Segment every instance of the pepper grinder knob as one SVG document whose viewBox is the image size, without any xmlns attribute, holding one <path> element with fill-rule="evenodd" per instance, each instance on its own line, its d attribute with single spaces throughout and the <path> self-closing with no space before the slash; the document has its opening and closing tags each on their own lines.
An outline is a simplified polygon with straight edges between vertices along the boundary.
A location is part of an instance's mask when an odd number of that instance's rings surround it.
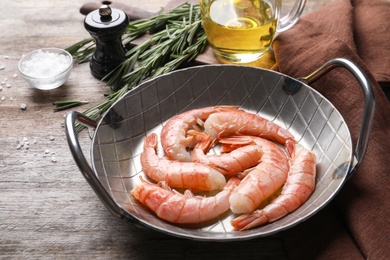
<svg viewBox="0 0 390 260">
<path fill-rule="evenodd" d="M 102 18 L 106 18 L 107 16 L 107 18 L 111 17 L 112 11 L 112 10 L 109 5 L 102 5 L 99 9 L 99 13 Z"/>
<path fill-rule="evenodd" d="M 97 10 L 93 11 L 87 15 L 84 21 L 84 27 L 91 35 L 95 39 L 96 49 L 92 57 L 90 63 L 91 74 L 96 78 L 100 80 L 125 60 L 126 51 L 122 43 L 122 35 L 129 22 L 127 15 L 123 11 L 112 8 L 108 5 L 103 5 Z"/>
</svg>

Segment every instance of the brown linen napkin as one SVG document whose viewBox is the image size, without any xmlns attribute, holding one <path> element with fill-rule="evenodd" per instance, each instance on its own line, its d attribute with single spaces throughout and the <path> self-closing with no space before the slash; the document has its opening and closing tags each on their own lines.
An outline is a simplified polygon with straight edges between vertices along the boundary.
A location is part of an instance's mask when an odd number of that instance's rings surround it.
<svg viewBox="0 0 390 260">
<path fill-rule="evenodd" d="M 390 1 L 366 0 L 352 0 L 354 15 L 354 37 L 358 52 L 357 53 L 371 71 L 376 80 L 380 83 L 390 83 L 390 21 Z"/>
<path fill-rule="evenodd" d="M 340 191 L 335 200 L 306 222 L 282 233 L 290 259 L 390 259 L 390 191 L 389 187 L 390 163 L 389 155 L 390 149 L 390 104 L 377 81 L 390 82 L 390 61 L 389 34 L 387 29 L 385 36 L 379 31 L 390 26 L 389 14 L 390 10 L 390 3 L 378 0 L 335 0 L 316 11 L 302 18 L 293 28 L 280 34 L 274 41 L 274 48 L 276 64 L 273 69 L 294 77 L 306 76 L 326 62 L 334 58 L 345 58 L 355 62 L 366 73 L 373 84 L 376 100 L 376 110 L 368 150 L 359 168 Z M 362 117 L 364 98 L 360 87 L 354 78 L 344 69 L 339 68 L 332 71 L 311 85 L 332 102 L 344 117 L 350 129 L 354 145 L 356 142 Z M 369 42 L 373 34 L 379 37 Z M 379 33 L 375 33 L 372 28 L 376 28 Z"/>
</svg>

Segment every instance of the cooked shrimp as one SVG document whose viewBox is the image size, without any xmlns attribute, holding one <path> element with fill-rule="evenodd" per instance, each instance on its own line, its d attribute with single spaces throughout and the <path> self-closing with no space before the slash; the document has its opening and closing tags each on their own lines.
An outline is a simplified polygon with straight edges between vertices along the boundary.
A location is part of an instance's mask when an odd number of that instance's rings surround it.
<svg viewBox="0 0 390 260">
<path fill-rule="evenodd" d="M 214 169 L 205 165 L 199 163 L 174 161 L 159 157 L 156 152 L 158 139 L 157 138 L 157 134 L 153 133 L 144 139 L 144 149 L 141 155 L 141 164 L 144 173 L 157 182 L 161 181 L 165 181 L 169 186 L 177 188 L 186 188 L 196 190 L 207 190 L 222 189 L 226 184 L 226 179 L 221 173 Z"/>
<path fill-rule="evenodd" d="M 198 124 L 203 124 L 203 121 L 207 119 L 210 114 L 221 111 L 228 111 L 237 109 L 237 106 L 214 106 L 212 107 L 208 107 L 197 109 L 192 110 L 179 114 L 169 120 L 163 127 L 161 133 L 161 143 L 165 154 L 169 159 L 173 159 L 183 161 L 191 161 L 190 153 L 186 150 L 189 148 L 193 148 L 195 144 L 199 141 L 196 136 L 187 136 L 187 130 L 194 127 Z"/>
<path fill-rule="evenodd" d="M 263 154 L 259 164 L 247 171 L 245 177 L 233 192 L 229 199 L 232 212 L 236 214 L 247 213 L 254 211 L 260 204 L 274 193 L 285 183 L 289 168 L 289 161 L 284 151 L 276 144 L 271 141 L 259 137 L 249 136 L 239 136 L 237 137 L 223 138 L 218 141 L 225 145 L 243 145 L 247 143 L 254 143 L 262 148 Z"/>
<path fill-rule="evenodd" d="M 286 140 L 294 139 L 292 135 L 286 130 L 274 123 L 256 114 L 250 113 L 243 110 L 237 110 L 223 111 L 211 114 L 207 119 L 204 124 L 205 133 L 209 135 L 214 139 L 234 135 L 244 135 L 257 136 L 277 141 L 281 144 L 285 144 Z"/>
<path fill-rule="evenodd" d="M 236 230 L 244 230 L 265 224 L 279 219 L 301 206 L 311 195 L 315 187 L 316 165 L 316 157 L 314 153 L 306 149 L 298 143 L 287 141 L 286 145 L 286 149 L 291 156 L 292 162 L 286 183 L 282 189 L 281 194 L 262 209 L 257 210 L 252 213 L 242 215 L 231 221 L 231 223 Z"/>
<path fill-rule="evenodd" d="M 208 135 L 194 131 L 189 131 L 189 134 L 194 134 L 201 135 L 204 137 L 200 140 L 191 153 L 191 157 L 194 162 L 198 162 L 203 164 L 208 165 L 216 169 L 220 172 L 225 175 L 234 175 L 258 164 L 262 156 L 262 150 L 260 146 L 255 144 L 248 145 L 235 149 L 228 153 L 224 153 L 219 155 L 206 155 L 212 145 L 211 139 Z"/>
<path fill-rule="evenodd" d="M 153 211 L 162 219 L 173 223 L 190 224 L 200 223 L 206 221 L 214 219 L 228 210 L 229 210 L 229 197 L 232 191 L 240 181 L 238 178 L 232 177 L 222 191 L 211 197 L 194 196 L 189 190 L 184 191 L 184 195 L 174 190 L 171 190 L 169 186 L 163 183 L 159 186 L 155 184 L 149 183 L 142 179 L 142 183 L 134 188 L 131 193 L 134 197 Z"/>
</svg>

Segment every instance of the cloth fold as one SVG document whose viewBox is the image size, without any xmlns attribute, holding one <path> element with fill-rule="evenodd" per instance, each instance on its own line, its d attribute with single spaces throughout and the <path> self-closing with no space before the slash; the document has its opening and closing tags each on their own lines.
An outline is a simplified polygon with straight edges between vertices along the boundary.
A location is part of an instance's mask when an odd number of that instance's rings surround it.
<svg viewBox="0 0 390 260">
<path fill-rule="evenodd" d="M 358 169 L 347 182 L 333 201 L 313 217 L 301 224 L 282 233 L 287 251 L 291 259 L 390 259 L 390 191 L 388 187 L 390 171 L 389 161 L 390 143 L 390 103 L 378 82 L 390 84 L 390 19 L 390 2 L 379 0 L 336 0 L 305 16 L 292 28 L 278 35 L 273 44 L 276 64 L 271 68 L 296 78 L 306 76 L 332 58 L 345 58 L 354 62 L 365 72 L 372 83 L 376 99 L 376 109 L 367 153 Z M 364 96 L 356 79 L 347 70 L 336 68 L 311 85 L 331 101 L 344 117 L 350 129 L 354 145 L 356 144 L 364 108 Z"/>
<path fill-rule="evenodd" d="M 376 80 L 380 83 L 390 83 L 390 32 L 390 1 L 366 0 L 352 0 L 354 19 L 354 37 L 357 48 L 357 53 L 371 71 Z"/>
</svg>

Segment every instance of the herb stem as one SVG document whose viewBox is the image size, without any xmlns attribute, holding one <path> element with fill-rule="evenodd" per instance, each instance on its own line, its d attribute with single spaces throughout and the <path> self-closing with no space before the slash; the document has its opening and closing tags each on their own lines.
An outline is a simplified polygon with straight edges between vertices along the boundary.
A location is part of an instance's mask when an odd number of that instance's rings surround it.
<svg viewBox="0 0 390 260">
<path fill-rule="evenodd" d="M 59 101 L 53 102 L 53 105 L 57 106 L 52 110 L 57 111 L 61 111 L 70 108 L 78 106 L 85 104 L 86 104 L 90 103 L 87 101 L 69 100 L 62 100 L 64 101 Z"/>
</svg>

